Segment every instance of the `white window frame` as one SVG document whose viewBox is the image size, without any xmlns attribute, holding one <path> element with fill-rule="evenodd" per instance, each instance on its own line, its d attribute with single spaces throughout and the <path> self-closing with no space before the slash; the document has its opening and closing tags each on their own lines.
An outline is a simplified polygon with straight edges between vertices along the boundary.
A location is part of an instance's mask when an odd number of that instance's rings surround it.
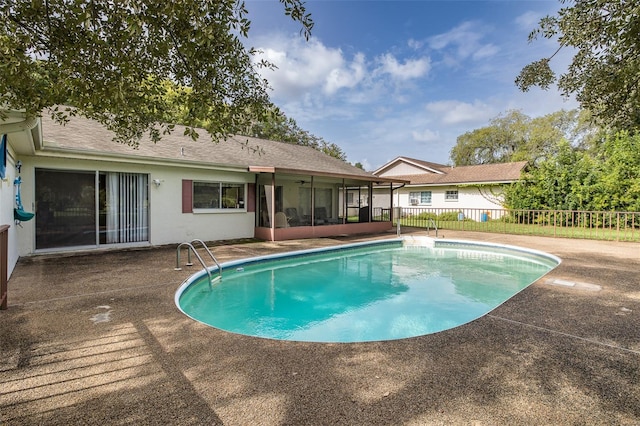
<svg viewBox="0 0 640 426">
<path fill-rule="evenodd" d="M 433 196 L 432 191 L 413 191 L 409 193 L 409 203 L 412 205 L 431 205 L 432 203 Z M 427 193 L 428 195 L 428 201 L 423 201 L 424 198 Z M 412 201 L 417 199 L 417 202 Z"/>
<path fill-rule="evenodd" d="M 194 180 L 192 183 L 192 208 L 194 213 L 210 213 L 214 212 L 218 213 L 225 212 L 246 212 L 246 207 L 247 187 L 246 183 L 222 181 L 214 181 Z M 212 205 L 207 207 L 196 207 L 196 187 L 205 184 L 209 186 L 217 186 L 218 194 L 217 206 Z M 242 189 L 242 193 L 238 198 L 238 202 L 235 207 L 225 207 L 223 204 L 223 188 L 226 186 L 235 186 Z"/>
<path fill-rule="evenodd" d="M 445 191 L 445 201 L 448 202 L 457 202 L 459 199 L 459 191 L 457 190 L 449 190 Z"/>
</svg>

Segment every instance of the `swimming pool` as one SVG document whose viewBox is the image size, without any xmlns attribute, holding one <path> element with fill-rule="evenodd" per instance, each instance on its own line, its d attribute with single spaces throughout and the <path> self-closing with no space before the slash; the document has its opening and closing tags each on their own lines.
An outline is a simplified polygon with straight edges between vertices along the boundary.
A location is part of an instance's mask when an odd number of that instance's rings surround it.
<svg viewBox="0 0 640 426">
<path fill-rule="evenodd" d="M 551 270 L 560 263 L 560 258 L 544 253 L 510 246 L 412 237 L 356 244 L 247 259 L 222 264 L 222 277 L 210 286 L 206 273 L 202 271 L 185 281 L 177 291 L 175 301 L 179 309 L 191 318 L 216 328 L 236 333 L 274 339 L 321 342 L 358 342 L 400 339 L 438 332 L 470 322 L 488 313 Z"/>
</svg>

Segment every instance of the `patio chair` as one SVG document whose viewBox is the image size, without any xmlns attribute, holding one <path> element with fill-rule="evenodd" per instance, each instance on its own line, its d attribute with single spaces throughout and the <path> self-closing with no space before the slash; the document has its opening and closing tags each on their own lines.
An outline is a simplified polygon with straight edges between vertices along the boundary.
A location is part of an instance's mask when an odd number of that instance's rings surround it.
<svg viewBox="0 0 640 426">
<path fill-rule="evenodd" d="M 288 222 L 290 226 L 302 226 L 309 225 L 309 221 L 299 216 L 296 208 L 291 207 L 289 208 L 285 208 L 285 213 L 288 219 Z"/>
<path fill-rule="evenodd" d="M 326 223 L 327 217 L 326 208 L 324 207 L 316 207 L 314 210 L 314 224 L 317 225 L 321 225 Z"/>
<path fill-rule="evenodd" d="M 275 224 L 276 228 L 284 228 L 289 227 L 289 223 L 287 219 L 287 217 L 284 212 L 276 212 L 275 217 Z"/>
</svg>

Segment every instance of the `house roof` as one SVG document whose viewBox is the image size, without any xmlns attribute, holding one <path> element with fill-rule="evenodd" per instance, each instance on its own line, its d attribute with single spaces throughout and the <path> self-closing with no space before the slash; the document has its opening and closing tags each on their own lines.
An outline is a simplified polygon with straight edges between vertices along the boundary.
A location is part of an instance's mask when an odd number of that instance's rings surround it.
<svg viewBox="0 0 640 426">
<path fill-rule="evenodd" d="M 82 117 L 71 117 L 69 122 L 63 126 L 53 121 L 50 117 L 42 115 L 43 145 L 38 155 L 56 155 L 68 157 L 98 156 L 102 158 L 109 157 L 117 161 L 132 162 L 169 162 L 192 166 L 216 167 L 230 169 L 249 170 L 255 172 L 279 172 L 293 174 L 311 174 L 315 175 L 359 179 L 367 181 L 386 182 L 399 181 L 379 177 L 312 148 L 280 142 L 243 136 L 234 136 L 214 143 L 205 130 L 198 130 L 200 137 L 195 141 L 183 134 L 185 127 L 176 125 L 172 134 L 162 136 L 161 140 L 155 144 L 148 138 L 144 137 L 137 148 L 113 141 L 114 134 L 96 121 Z"/>
<path fill-rule="evenodd" d="M 515 181 L 519 179 L 521 173 L 527 164 L 527 160 L 518 162 L 453 167 L 447 167 L 440 169 L 444 174 L 426 173 L 418 175 L 394 176 L 398 179 L 410 181 L 409 185 L 442 185 L 472 183 L 507 183 Z"/>
<path fill-rule="evenodd" d="M 372 173 L 379 175 L 384 174 L 387 170 L 391 169 L 400 163 L 407 163 L 412 165 L 427 172 L 434 173 L 442 173 L 442 169 L 448 168 L 448 166 L 442 164 L 430 162 L 425 161 L 408 157 L 399 156 L 379 168 Z"/>
</svg>

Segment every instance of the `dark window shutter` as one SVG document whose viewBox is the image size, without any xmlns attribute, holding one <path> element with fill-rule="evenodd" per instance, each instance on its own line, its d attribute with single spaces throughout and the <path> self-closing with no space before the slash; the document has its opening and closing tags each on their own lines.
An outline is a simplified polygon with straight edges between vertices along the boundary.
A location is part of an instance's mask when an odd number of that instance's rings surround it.
<svg viewBox="0 0 640 426">
<path fill-rule="evenodd" d="M 182 213 L 193 213 L 193 189 L 192 180 L 182 180 Z"/>
<path fill-rule="evenodd" d="M 255 212 L 256 210 L 256 184 L 254 183 L 249 183 L 248 186 L 247 191 L 246 204 L 247 208 L 247 212 Z"/>
</svg>

